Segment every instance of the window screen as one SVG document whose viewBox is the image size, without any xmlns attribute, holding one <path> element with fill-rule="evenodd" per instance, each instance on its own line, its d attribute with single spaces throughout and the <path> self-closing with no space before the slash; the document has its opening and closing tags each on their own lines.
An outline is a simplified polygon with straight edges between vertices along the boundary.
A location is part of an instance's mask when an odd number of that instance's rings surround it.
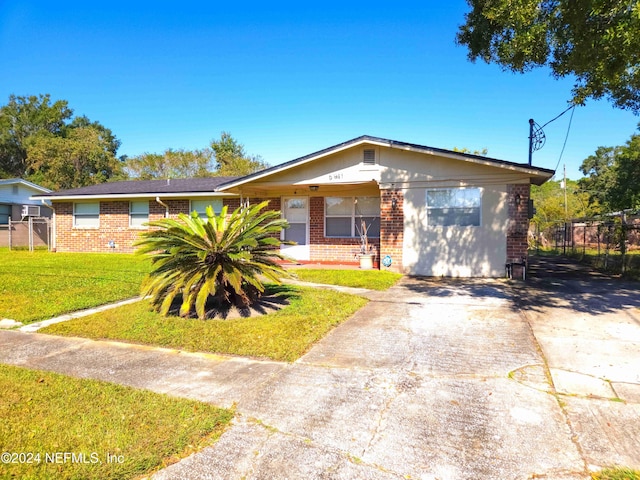
<svg viewBox="0 0 640 480">
<path fill-rule="evenodd" d="M 427 220 L 429 225 L 440 226 L 480 226 L 481 198 L 481 192 L 479 188 L 455 188 L 453 189 L 439 189 L 427 190 L 426 196 L 427 212 Z"/>
<path fill-rule="evenodd" d="M 74 227 L 81 228 L 99 228 L 99 218 L 100 206 L 99 202 L 89 202 L 85 203 L 74 203 Z"/>
<path fill-rule="evenodd" d="M 146 199 L 145 201 L 134 201 L 130 202 L 130 226 L 134 228 L 142 228 L 145 226 L 143 224 L 149 221 L 149 203 Z"/>
</svg>

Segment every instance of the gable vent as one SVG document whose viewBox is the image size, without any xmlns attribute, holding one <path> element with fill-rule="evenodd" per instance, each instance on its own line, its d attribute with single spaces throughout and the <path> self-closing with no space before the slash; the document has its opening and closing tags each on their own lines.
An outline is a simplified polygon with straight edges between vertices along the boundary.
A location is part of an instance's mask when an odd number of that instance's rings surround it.
<svg viewBox="0 0 640 480">
<path fill-rule="evenodd" d="M 363 152 L 363 164 L 368 165 L 374 165 L 375 163 L 375 150 L 373 149 L 365 149 Z"/>
</svg>

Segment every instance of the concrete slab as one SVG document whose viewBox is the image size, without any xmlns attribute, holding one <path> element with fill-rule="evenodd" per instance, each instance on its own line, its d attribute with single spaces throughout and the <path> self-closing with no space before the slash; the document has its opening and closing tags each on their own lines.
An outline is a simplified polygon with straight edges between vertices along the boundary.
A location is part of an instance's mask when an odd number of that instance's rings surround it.
<svg viewBox="0 0 640 480">
<path fill-rule="evenodd" d="M 550 368 L 550 372 L 552 376 L 555 388 L 558 393 L 573 395 L 602 397 L 607 399 L 617 397 L 609 382 L 603 380 L 593 376 L 564 370 L 555 368 Z"/>
<path fill-rule="evenodd" d="M 626 401 L 626 402 L 640 404 L 640 384 L 620 383 L 612 383 L 612 389 L 616 392 L 616 396 Z"/>
<path fill-rule="evenodd" d="M 490 379 L 483 381 L 472 379 L 421 379 L 395 397 L 389 406 L 378 433 L 362 457 L 365 462 L 375 461 L 410 478 L 538 478 L 556 478 L 557 474 L 580 473 L 582 463 L 578 450 L 571 440 L 571 434 L 556 401 L 553 397 L 505 379 Z"/>
<path fill-rule="evenodd" d="M 396 474 L 384 470 L 375 465 L 368 465 L 360 459 L 301 438 L 279 432 L 251 421 L 241 420 L 226 432 L 214 447 L 210 447 L 154 475 L 154 480 L 191 480 L 208 479 L 215 480 L 230 479 L 302 479 L 327 478 L 348 480 L 353 479 L 369 479 L 373 480 L 398 479 Z"/>
<path fill-rule="evenodd" d="M 640 469 L 640 404 L 628 404 L 608 400 L 590 399 L 575 397 L 566 397 L 562 399 L 566 405 L 565 409 L 586 460 L 591 468 L 613 465 L 620 465 Z"/>
<path fill-rule="evenodd" d="M 38 334 L 29 334 L 16 331 L 0 331 L 0 362 L 25 367 L 59 372 L 81 378 L 91 378 L 208 402 L 222 406 L 229 407 L 254 391 L 289 365 L 279 362 L 258 361 L 237 357 L 183 352 L 174 350 L 115 342 L 97 341 Z"/>
</svg>

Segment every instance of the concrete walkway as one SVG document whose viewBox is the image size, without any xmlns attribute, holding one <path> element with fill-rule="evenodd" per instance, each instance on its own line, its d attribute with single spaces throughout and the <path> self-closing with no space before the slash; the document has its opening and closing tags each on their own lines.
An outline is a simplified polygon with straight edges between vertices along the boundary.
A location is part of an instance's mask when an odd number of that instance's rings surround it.
<svg viewBox="0 0 640 480">
<path fill-rule="evenodd" d="M 320 342 L 304 357 L 292 364 L 184 352 L 123 344 L 0 330 L 0 362 L 59 372 L 79 377 L 95 378 L 226 406 L 236 405 L 238 415 L 233 425 L 216 444 L 154 475 L 159 479 L 315 478 L 428 479 L 589 479 L 588 471 L 602 465 L 619 464 L 640 468 L 640 378 L 640 360 L 637 291 L 632 288 L 592 312 L 580 311 L 565 292 L 554 293 L 555 286 L 542 282 L 519 289 L 501 281 L 438 281 L 408 278 L 386 292 L 370 294 L 371 302 Z M 594 378 L 612 389 L 595 390 L 591 383 Z M 617 342 L 598 349 L 597 342 Z M 575 329 L 581 318 L 589 320 Z"/>
</svg>

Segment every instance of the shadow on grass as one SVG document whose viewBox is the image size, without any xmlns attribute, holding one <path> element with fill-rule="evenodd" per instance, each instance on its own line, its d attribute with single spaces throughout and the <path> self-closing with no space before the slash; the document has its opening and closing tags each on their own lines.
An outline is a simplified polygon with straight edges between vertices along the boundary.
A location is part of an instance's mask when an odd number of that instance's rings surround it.
<svg viewBox="0 0 640 480">
<path fill-rule="evenodd" d="M 245 318 L 256 316 L 264 315 L 275 312 L 289 305 L 292 300 L 299 298 L 299 292 L 294 286 L 269 284 L 265 286 L 265 291 L 263 295 L 258 298 L 249 306 L 245 308 L 238 308 L 225 302 L 220 302 L 210 297 L 205 306 L 205 319 L 211 319 L 217 318 L 222 319 Z M 168 314 L 170 316 L 180 316 L 179 312 L 183 300 L 181 296 L 177 296 L 170 308 Z M 196 312 L 192 310 L 186 318 L 197 318 Z"/>
</svg>

